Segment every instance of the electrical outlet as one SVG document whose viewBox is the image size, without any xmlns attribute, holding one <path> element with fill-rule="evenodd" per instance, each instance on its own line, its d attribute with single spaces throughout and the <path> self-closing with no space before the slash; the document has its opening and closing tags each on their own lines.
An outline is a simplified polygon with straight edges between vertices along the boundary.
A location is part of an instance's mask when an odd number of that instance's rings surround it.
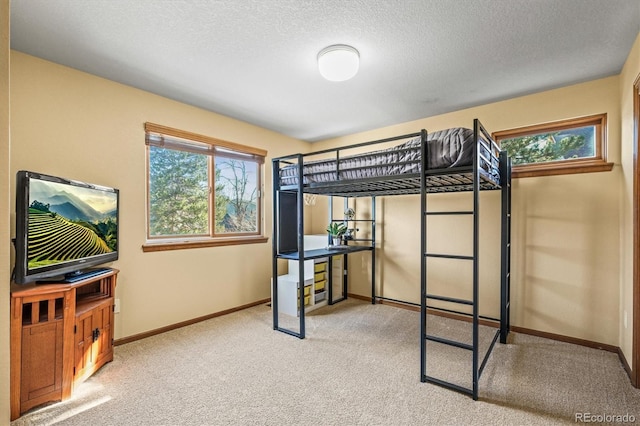
<svg viewBox="0 0 640 426">
<path fill-rule="evenodd" d="M 114 304 L 114 313 L 119 313 L 120 311 L 120 299 L 117 299 L 116 297 Z"/>
</svg>

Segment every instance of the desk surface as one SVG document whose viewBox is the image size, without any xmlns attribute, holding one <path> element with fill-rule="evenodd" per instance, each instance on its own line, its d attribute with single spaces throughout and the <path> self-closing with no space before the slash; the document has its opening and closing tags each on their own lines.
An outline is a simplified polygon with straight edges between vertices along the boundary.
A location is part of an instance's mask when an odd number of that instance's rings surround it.
<svg viewBox="0 0 640 426">
<path fill-rule="evenodd" d="M 370 251 L 374 248 L 370 246 L 343 245 L 338 248 L 327 248 L 308 250 L 304 251 L 303 259 L 312 259 L 325 257 L 346 254 L 363 251 Z M 277 256 L 279 258 L 293 260 L 299 260 L 299 254 L 296 250 L 296 252 L 281 254 Z"/>
</svg>

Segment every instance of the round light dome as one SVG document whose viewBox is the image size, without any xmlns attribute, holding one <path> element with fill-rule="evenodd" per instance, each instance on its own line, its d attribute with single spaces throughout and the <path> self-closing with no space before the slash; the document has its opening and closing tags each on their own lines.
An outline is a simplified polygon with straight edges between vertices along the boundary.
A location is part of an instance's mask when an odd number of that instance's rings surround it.
<svg viewBox="0 0 640 426">
<path fill-rule="evenodd" d="M 346 45 L 333 45 L 325 48 L 318 53 L 318 60 L 319 72 L 327 80 L 336 82 L 348 80 L 357 74 L 359 67 L 359 52 L 353 47 Z"/>
</svg>

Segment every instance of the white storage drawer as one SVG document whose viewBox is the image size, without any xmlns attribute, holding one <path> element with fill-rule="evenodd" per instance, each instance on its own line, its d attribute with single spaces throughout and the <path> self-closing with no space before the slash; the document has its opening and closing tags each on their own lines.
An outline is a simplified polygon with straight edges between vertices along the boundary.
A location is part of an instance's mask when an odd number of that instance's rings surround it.
<svg viewBox="0 0 640 426">
<path fill-rule="evenodd" d="M 297 317 L 299 305 L 298 303 L 299 295 L 298 275 L 289 274 L 278 276 L 278 312 Z M 308 307 L 312 303 L 312 299 L 310 296 L 313 292 L 313 278 L 304 281 L 305 306 Z"/>
</svg>

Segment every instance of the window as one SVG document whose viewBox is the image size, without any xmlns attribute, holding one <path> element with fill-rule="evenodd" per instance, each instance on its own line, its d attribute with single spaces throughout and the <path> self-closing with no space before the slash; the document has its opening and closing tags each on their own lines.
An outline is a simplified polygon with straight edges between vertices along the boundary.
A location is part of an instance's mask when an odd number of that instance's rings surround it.
<svg viewBox="0 0 640 426">
<path fill-rule="evenodd" d="M 606 161 L 606 114 L 590 116 L 502 131 L 493 133 L 494 138 L 508 153 L 512 160 L 513 168 L 513 177 L 526 177 L 607 171 L 612 170 L 613 164 Z"/>
<path fill-rule="evenodd" d="M 147 243 L 143 247 L 144 251 L 165 250 L 209 246 L 263 242 L 267 240 L 262 234 L 261 214 L 262 210 L 261 175 L 266 151 L 145 122 L 147 153 L 148 190 L 147 197 Z"/>
</svg>

